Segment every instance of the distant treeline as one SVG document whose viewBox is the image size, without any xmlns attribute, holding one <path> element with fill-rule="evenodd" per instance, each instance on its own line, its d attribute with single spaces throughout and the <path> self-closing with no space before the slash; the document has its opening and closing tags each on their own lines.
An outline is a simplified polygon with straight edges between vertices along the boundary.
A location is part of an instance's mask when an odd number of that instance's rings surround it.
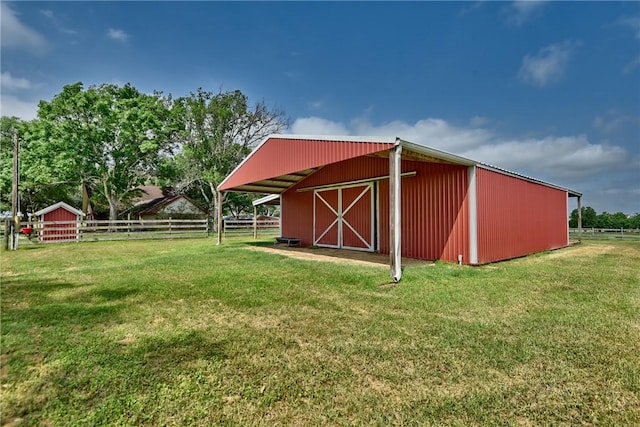
<svg viewBox="0 0 640 427">
<path fill-rule="evenodd" d="M 618 229 L 622 228 L 629 229 L 636 229 L 640 228 L 640 213 L 636 213 L 633 215 L 628 215 L 621 212 L 613 213 L 609 213 L 605 211 L 599 214 L 591 207 L 582 207 L 582 228 L 603 228 Z M 578 209 L 574 209 L 571 213 L 569 224 L 570 228 L 576 228 L 578 225 Z"/>
</svg>

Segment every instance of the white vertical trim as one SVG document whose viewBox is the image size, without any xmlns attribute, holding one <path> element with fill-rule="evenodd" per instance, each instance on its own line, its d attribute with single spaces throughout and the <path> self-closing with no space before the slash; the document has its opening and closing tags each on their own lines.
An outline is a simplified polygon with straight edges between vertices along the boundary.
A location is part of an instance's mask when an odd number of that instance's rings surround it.
<svg viewBox="0 0 640 427">
<path fill-rule="evenodd" d="M 391 233 L 390 234 L 390 272 L 392 277 L 395 282 L 399 282 L 402 276 L 401 255 L 401 160 L 402 146 L 398 140 L 395 147 L 390 152 L 390 212 Z"/>
<path fill-rule="evenodd" d="M 370 241 L 369 248 L 372 252 L 376 250 L 376 245 L 377 237 L 375 233 L 375 227 L 377 223 L 375 216 L 377 213 L 375 208 L 375 204 L 374 195 L 377 195 L 376 183 L 374 181 L 370 186 L 370 213 L 371 211 L 370 217 L 371 221 L 370 234 Z"/>
<path fill-rule="evenodd" d="M 469 242 L 470 264 L 474 265 L 478 265 L 478 227 L 477 204 L 477 189 L 476 166 L 471 166 L 467 169 L 469 173 L 468 182 L 469 224 Z"/>
<path fill-rule="evenodd" d="M 281 193 L 279 196 L 280 215 L 279 228 L 279 234 L 282 238 L 283 235 L 282 233 L 283 217 L 283 207 L 282 203 L 283 197 Z"/>
<path fill-rule="evenodd" d="M 570 218 L 569 203 L 569 197 L 568 192 L 565 192 L 566 209 L 567 215 L 566 213 L 567 220 L 565 221 L 566 223 L 567 237 L 566 242 L 566 246 L 568 246 L 570 241 L 569 230 L 569 224 L 568 222 Z"/>
<path fill-rule="evenodd" d="M 343 236 L 342 211 L 343 210 L 342 203 L 342 190 L 338 188 L 337 192 L 338 198 L 338 212 L 336 212 L 336 218 L 338 230 L 337 245 L 338 247 L 342 247 Z"/>
<path fill-rule="evenodd" d="M 375 223 L 376 225 L 375 246 L 374 250 L 378 252 L 380 251 L 380 193 L 380 187 L 379 182 L 374 182 L 376 199 L 374 202 L 375 204 Z"/>
</svg>

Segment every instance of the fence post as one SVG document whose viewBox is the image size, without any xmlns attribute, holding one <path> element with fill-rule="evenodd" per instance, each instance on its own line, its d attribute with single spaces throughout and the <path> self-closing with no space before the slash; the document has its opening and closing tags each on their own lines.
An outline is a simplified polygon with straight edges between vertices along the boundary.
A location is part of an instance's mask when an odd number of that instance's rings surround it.
<svg viewBox="0 0 640 427">
<path fill-rule="evenodd" d="M 254 206 L 253 209 L 253 238 L 256 239 L 257 239 L 258 235 L 258 231 L 257 214 L 257 206 Z"/>
</svg>

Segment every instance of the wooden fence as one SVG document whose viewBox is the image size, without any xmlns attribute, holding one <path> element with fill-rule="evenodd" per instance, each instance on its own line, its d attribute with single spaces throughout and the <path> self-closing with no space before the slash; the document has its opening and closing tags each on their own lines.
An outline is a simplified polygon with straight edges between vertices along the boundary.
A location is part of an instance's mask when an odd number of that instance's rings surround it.
<svg viewBox="0 0 640 427">
<path fill-rule="evenodd" d="M 580 237 L 584 239 L 602 240 L 611 239 L 640 240 L 640 229 L 627 229 L 621 228 L 615 229 L 593 228 L 583 228 L 580 236 L 577 228 L 569 228 L 569 235 L 572 239 Z"/>
<path fill-rule="evenodd" d="M 254 219 L 225 219 L 223 222 L 223 231 L 225 236 L 242 235 L 250 234 L 254 232 Z M 274 219 L 265 219 L 257 220 L 255 225 L 256 229 L 256 233 L 262 233 L 271 234 L 278 233 L 280 229 L 280 221 L 278 217 Z"/>
<path fill-rule="evenodd" d="M 22 234 L 34 242 L 41 243 L 56 243 L 78 241 L 103 241 L 120 240 L 180 238 L 204 238 L 210 235 L 210 225 L 208 219 L 189 220 L 177 219 L 155 220 L 138 220 L 133 219 L 112 221 L 106 220 L 52 221 L 36 222 L 32 224 L 21 223 Z"/>
</svg>

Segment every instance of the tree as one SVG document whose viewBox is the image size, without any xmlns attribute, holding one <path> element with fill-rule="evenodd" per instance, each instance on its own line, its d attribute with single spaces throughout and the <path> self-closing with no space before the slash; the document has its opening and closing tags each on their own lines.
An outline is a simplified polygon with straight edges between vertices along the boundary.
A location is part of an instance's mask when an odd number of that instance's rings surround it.
<svg viewBox="0 0 640 427">
<path fill-rule="evenodd" d="M 66 86 L 51 102 L 41 101 L 39 105 L 38 116 L 42 125 L 42 136 L 45 141 L 49 160 L 63 165 L 77 186 L 88 185 L 93 189 L 95 195 L 102 198 L 109 204 L 109 219 L 117 219 L 119 204 L 137 193 L 137 189 L 153 173 L 155 168 L 170 151 L 177 129 L 170 110 L 171 100 L 163 98 L 159 93 L 152 95 L 143 94 L 129 84 L 122 86 L 107 84 L 92 86 L 85 90 L 81 82 Z"/>
<path fill-rule="evenodd" d="M 597 214 L 595 210 L 591 207 L 582 207 L 582 227 L 587 228 L 594 227 L 598 226 L 596 224 Z M 572 228 L 577 228 L 578 224 L 578 210 L 574 209 L 571 213 L 569 225 Z"/>
<path fill-rule="evenodd" d="M 199 88 L 197 92 L 176 100 L 184 126 L 182 152 L 177 160 L 184 170 L 184 178 L 181 186 L 183 190 L 196 187 L 208 207 L 210 214 L 215 216 L 218 203 L 217 196 L 217 187 L 222 181 L 241 161 L 259 141 L 269 134 L 278 132 L 288 127 L 288 121 L 281 110 L 276 109 L 270 110 L 262 101 L 251 107 L 246 96 L 239 91 L 212 93 Z"/>
<path fill-rule="evenodd" d="M 627 215 L 621 212 L 617 212 L 610 215 L 609 218 L 609 223 L 608 227 L 617 229 L 624 228 L 629 228 L 629 220 Z"/>
<path fill-rule="evenodd" d="M 22 121 L 17 118 L 1 117 L 1 138 L 0 149 L 1 153 L 0 184 L 0 210 L 5 210 L 9 208 L 11 193 L 13 145 L 13 131 L 17 129 L 20 142 L 20 209 L 24 212 L 33 212 L 58 201 L 64 201 L 74 205 L 78 191 L 77 185 L 68 179 L 69 175 L 65 163 L 56 161 L 62 156 L 52 157 L 47 151 L 42 139 L 43 124 L 38 120 Z"/>
<path fill-rule="evenodd" d="M 11 209 L 11 196 L 12 182 L 13 160 L 13 145 L 14 129 L 18 129 L 22 126 L 22 122 L 17 117 L 7 117 L 3 116 L 0 120 L 0 211 L 7 211 Z"/>
</svg>

